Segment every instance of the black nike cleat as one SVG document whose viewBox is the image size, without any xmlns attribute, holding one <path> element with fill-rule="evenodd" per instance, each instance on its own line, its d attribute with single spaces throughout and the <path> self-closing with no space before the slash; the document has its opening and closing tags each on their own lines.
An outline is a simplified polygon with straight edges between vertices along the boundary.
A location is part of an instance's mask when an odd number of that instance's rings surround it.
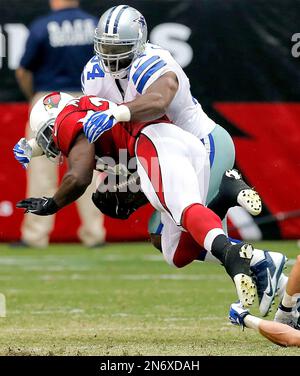
<svg viewBox="0 0 300 376">
<path fill-rule="evenodd" d="M 252 273 L 250 269 L 250 264 L 253 252 L 253 248 L 252 245 L 244 243 L 240 243 L 232 245 L 228 249 L 224 261 L 224 266 L 227 272 L 231 277 L 235 284 L 238 296 L 240 301 L 244 307 L 248 307 L 253 304 L 256 293 L 256 288 L 252 278 Z"/>
<path fill-rule="evenodd" d="M 262 209 L 262 203 L 260 197 L 257 192 L 246 184 L 238 170 L 234 169 L 226 171 L 223 176 L 220 186 L 219 192 L 216 199 L 216 204 L 220 205 L 221 202 L 226 203 L 226 208 L 228 208 L 239 205 L 249 212 L 251 215 L 256 216 L 260 214 Z"/>
</svg>

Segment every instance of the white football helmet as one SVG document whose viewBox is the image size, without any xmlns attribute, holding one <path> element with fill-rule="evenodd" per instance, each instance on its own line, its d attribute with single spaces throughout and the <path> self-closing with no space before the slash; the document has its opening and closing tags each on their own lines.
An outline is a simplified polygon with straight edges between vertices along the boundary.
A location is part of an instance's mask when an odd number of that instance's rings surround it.
<svg viewBox="0 0 300 376">
<path fill-rule="evenodd" d="M 38 145 L 43 151 L 47 158 L 54 160 L 60 153 L 55 144 L 53 140 L 52 133 L 55 121 L 58 115 L 70 100 L 75 99 L 70 95 L 65 93 L 59 92 L 53 92 L 39 99 L 33 107 L 31 111 L 29 120 L 31 128 L 35 135 L 36 141 Z"/>
<path fill-rule="evenodd" d="M 129 69 L 135 59 L 143 53 L 147 39 L 147 25 L 145 19 L 141 13 L 135 9 L 127 5 L 120 5 L 108 9 L 101 17 L 95 31 L 94 44 L 95 53 L 99 58 L 102 68 L 106 73 L 110 73 L 115 78 L 122 78 L 126 76 Z"/>
</svg>

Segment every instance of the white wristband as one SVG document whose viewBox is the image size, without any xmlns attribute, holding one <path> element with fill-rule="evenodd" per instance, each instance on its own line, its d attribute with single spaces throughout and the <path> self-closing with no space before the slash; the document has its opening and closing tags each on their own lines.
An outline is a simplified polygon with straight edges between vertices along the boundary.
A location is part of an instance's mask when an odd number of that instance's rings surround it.
<svg viewBox="0 0 300 376">
<path fill-rule="evenodd" d="M 32 157 L 35 157 L 40 156 L 44 154 L 43 151 L 38 144 L 37 145 L 36 139 L 33 138 L 28 141 L 28 143 L 32 150 Z"/>
<path fill-rule="evenodd" d="M 126 122 L 130 121 L 131 117 L 131 115 L 130 111 L 128 107 L 124 105 L 119 105 L 121 106 L 115 106 L 117 107 L 113 108 L 112 113 L 115 118 L 117 121 L 118 122 Z"/>
</svg>

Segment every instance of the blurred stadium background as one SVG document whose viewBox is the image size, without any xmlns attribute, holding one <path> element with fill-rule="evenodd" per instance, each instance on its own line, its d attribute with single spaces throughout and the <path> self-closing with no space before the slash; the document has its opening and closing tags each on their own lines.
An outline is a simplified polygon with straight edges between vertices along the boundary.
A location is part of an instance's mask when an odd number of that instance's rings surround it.
<svg viewBox="0 0 300 376">
<path fill-rule="evenodd" d="M 80 247 L 52 247 L 40 254 L 36 250 L 13 251 L 4 245 L 0 249 L 0 272 L 1 290 L 8 298 L 10 313 L 0 344 L 0 354 L 77 354 L 93 353 L 112 354 L 198 354 L 201 348 L 203 354 L 226 354 L 228 341 L 233 341 L 234 352 L 253 353 L 253 346 L 260 355 L 266 343 L 251 333 L 243 339 L 238 338 L 238 331 L 224 324 L 228 306 L 235 295 L 230 284 L 222 286 L 223 273 L 215 266 L 201 266 L 200 272 L 195 265 L 180 272 L 175 279 L 174 273 L 147 244 L 125 245 L 108 246 L 101 255 L 92 250 L 90 255 L 83 254 Z M 127 0 L 126 3 L 137 8 L 145 15 L 150 31 L 150 41 L 168 48 L 183 67 L 190 79 L 193 94 L 212 118 L 224 126 L 234 138 L 237 156 L 237 165 L 247 181 L 260 193 L 264 203 L 263 213 L 255 220 L 240 210 L 232 210 L 230 217 L 231 236 L 249 239 L 294 240 L 300 238 L 300 84 L 300 46 L 298 54 L 300 3 L 296 0 Z M 0 153 L 1 157 L 0 180 L 0 242 L 4 243 L 19 239 L 22 212 L 15 209 L 16 202 L 24 197 L 26 186 L 25 172 L 14 159 L 12 149 L 24 132 L 28 114 L 28 106 L 16 83 L 14 73 L 23 52 L 29 25 L 35 18 L 49 10 L 47 1 L 2 0 L 0 7 Z M 147 222 L 152 209 L 148 206 L 138 211 L 126 222 L 106 218 L 107 241 L 141 241 L 147 239 Z M 79 217 L 73 204 L 58 214 L 51 238 L 53 242 L 76 242 Z M 108 8 L 125 2 L 104 0 L 99 1 L 83 0 L 80 6 L 97 17 Z M 262 243 L 261 246 L 286 251 L 292 259 L 297 253 L 296 242 Z M 195 295 L 199 293 L 199 285 L 203 286 L 206 294 L 195 304 Z M 96 334 L 105 327 L 109 329 L 101 340 Z M 41 332 L 45 333 L 43 346 L 38 342 L 37 335 Z M 202 324 L 192 324 L 196 315 Z M 268 353 L 282 353 L 269 347 Z M 52 346 L 59 336 L 59 344 Z M 63 325 L 66 330 L 58 332 Z M 209 309 L 213 304 L 216 311 Z"/>
<path fill-rule="evenodd" d="M 239 235 L 245 238 L 259 239 L 300 238 L 300 180 L 299 175 L 300 123 L 300 106 L 298 102 L 300 97 L 300 58 L 292 56 L 293 48 L 297 52 L 297 38 L 292 41 L 293 35 L 297 33 L 299 4 L 296 0 L 249 1 L 195 0 L 127 0 L 128 4 L 138 8 L 145 16 L 150 28 L 150 41 L 169 48 L 190 77 L 193 95 L 198 99 L 210 116 L 230 131 L 234 138 L 237 155 L 237 165 L 249 183 L 257 189 L 263 198 L 264 210 L 261 216 L 254 221 L 243 212 L 233 211 L 231 215 L 231 227 L 241 225 Z M 21 0 L 1 1 L 0 28 L 3 56 L 0 60 L 0 95 L 1 131 L 0 144 L 2 163 L 0 174 L 0 242 L 18 239 L 22 212 L 15 209 L 15 203 L 25 196 L 25 173 L 13 159 L 12 148 L 18 139 L 23 136 L 27 117 L 27 106 L 15 80 L 14 73 L 23 52 L 29 24 L 38 16 L 48 12 L 48 1 L 31 0 L 24 6 Z M 146 224 L 151 208 L 141 209 L 126 224 L 107 219 L 108 240 L 143 240 L 146 236 Z M 79 219 L 74 205 L 57 215 L 56 226 L 51 238 L 56 241 L 75 241 Z M 98 17 L 107 8 L 123 1 L 92 1 L 86 0 L 81 2 L 83 8 Z"/>
</svg>

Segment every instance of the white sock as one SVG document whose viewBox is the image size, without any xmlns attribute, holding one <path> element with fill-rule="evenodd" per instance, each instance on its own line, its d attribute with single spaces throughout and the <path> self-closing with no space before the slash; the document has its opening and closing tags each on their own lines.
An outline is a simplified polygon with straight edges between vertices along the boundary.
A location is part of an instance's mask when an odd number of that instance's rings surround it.
<svg viewBox="0 0 300 376">
<path fill-rule="evenodd" d="M 251 315 L 249 314 L 244 318 L 244 322 L 246 327 L 252 329 L 257 330 L 259 329 L 259 325 L 262 320 L 262 319 L 259 318 Z"/>
<path fill-rule="evenodd" d="M 205 262 L 207 262 L 215 264 L 221 264 L 221 261 L 219 260 L 208 251 L 207 251 L 205 256 L 203 260 Z M 228 236 L 227 231 L 227 215 L 226 215 L 222 222 L 222 224 L 223 230 L 226 236 Z M 212 244 L 211 242 L 210 246 L 211 248 L 211 244 Z"/>
<path fill-rule="evenodd" d="M 218 235 L 225 235 L 223 230 L 219 228 L 215 228 L 211 230 L 206 234 L 204 241 L 204 247 L 207 251 L 211 252 L 211 250 L 212 244 L 215 239 Z"/>
<path fill-rule="evenodd" d="M 292 296 L 288 295 L 286 291 L 285 290 L 284 295 L 281 303 L 284 307 L 288 308 L 292 308 L 295 304 L 295 300 Z"/>
</svg>

